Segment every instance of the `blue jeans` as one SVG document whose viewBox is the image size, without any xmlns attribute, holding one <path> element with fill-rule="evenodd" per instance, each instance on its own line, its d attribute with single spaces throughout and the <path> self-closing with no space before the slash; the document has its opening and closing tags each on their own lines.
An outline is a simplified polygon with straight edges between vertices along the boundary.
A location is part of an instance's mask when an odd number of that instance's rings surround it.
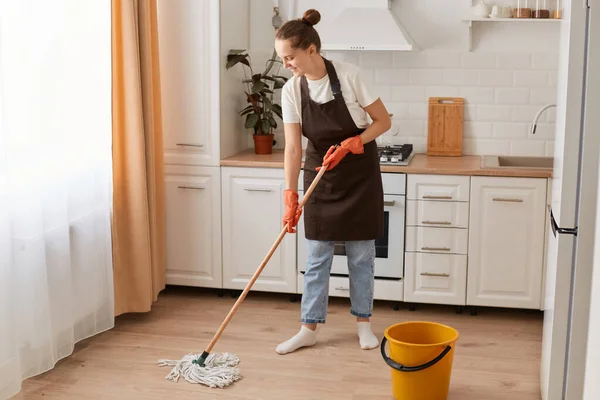
<svg viewBox="0 0 600 400">
<path fill-rule="evenodd" d="M 301 305 L 301 322 L 310 324 L 319 323 L 325 323 L 327 311 L 329 292 L 329 281 L 334 252 L 334 241 L 318 241 L 308 240 L 308 259 L 304 279 L 304 290 Z M 366 241 L 350 241 L 345 243 L 347 257 L 350 286 L 351 314 L 361 318 L 367 318 L 372 316 L 374 281 L 375 240 Z"/>
</svg>

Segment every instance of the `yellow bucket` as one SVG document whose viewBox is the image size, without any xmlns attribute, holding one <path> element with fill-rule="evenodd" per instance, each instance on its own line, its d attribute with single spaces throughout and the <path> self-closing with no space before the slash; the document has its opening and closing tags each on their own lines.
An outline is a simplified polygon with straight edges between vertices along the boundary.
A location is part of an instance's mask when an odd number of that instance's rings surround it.
<svg viewBox="0 0 600 400">
<path fill-rule="evenodd" d="M 442 400 L 447 399 L 449 390 L 455 343 L 459 337 L 458 331 L 448 326 L 432 322 L 412 321 L 395 324 L 386 329 L 381 344 L 381 353 L 386 363 L 391 367 L 392 387 L 394 398 L 398 400 Z M 387 356 L 385 346 L 389 341 L 390 356 Z"/>
</svg>

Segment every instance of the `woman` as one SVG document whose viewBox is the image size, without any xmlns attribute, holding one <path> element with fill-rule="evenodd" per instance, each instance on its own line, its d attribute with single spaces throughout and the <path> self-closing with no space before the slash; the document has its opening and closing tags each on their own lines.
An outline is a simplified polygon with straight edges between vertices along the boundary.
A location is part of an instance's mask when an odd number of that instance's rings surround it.
<svg viewBox="0 0 600 400">
<path fill-rule="evenodd" d="M 275 44 L 276 50 L 284 65 L 294 75 L 282 88 L 282 104 L 285 135 L 285 176 L 287 188 L 284 192 L 285 211 L 283 224 L 288 226 L 288 232 L 293 233 L 303 210 L 298 210 L 298 181 L 302 158 L 302 134 L 308 139 L 304 169 L 304 188 L 308 188 L 322 165 L 328 167 L 304 208 L 304 223 L 309 252 L 301 306 L 301 329 L 295 336 L 277 346 L 276 351 L 281 355 L 316 343 L 317 324 L 325 323 L 327 310 L 329 278 L 334 252 L 334 241 L 345 241 L 350 280 L 351 314 L 357 317 L 359 342 L 362 349 L 371 349 L 378 346 L 378 340 L 371 330 L 370 319 L 372 314 L 374 279 L 375 240 L 383 235 L 383 194 L 381 173 L 375 139 L 390 128 L 391 122 L 387 111 L 379 98 L 374 99 L 362 80 L 359 69 L 351 64 L 327 60 L 320 55 L 320 41 L 318 33 L 313 27 L 320 19 L 319 11 L 310 9 L 301 19 L 289 21 L 277 31 Z M 369 125 L 367 113 L 373 122 Z"/>
</svg>

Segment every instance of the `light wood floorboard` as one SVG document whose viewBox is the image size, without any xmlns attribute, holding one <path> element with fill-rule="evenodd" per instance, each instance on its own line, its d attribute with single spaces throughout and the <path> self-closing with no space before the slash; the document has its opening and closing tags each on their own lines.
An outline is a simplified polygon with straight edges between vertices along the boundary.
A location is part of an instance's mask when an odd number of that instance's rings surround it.
<svg viewBox="0 0 600 400">
<path fill-rule="evenodd" d="M 317 346 L 282 356 L 273 351 L 276 345 L 297 332 L 299 325 L 300 302 L 291 303 L 289 296 L 250 292 L 212 352 L 232 352 L 240 357 L 241 380 L 224 389 L 212 389 L 182 381 L 174 383 L 164 379 L 171 367 L 157 367 L 158 358 L 178 359 L 188 353 L 202 351 L 235 301 L 227 292 L 219 298 L 213 290 L 169 287 L 159 298 L 150 313 L 118 316 L 115 328 L 79 343 L 71 356 L 59 362 L 53 370 L 25 381 L 21 392 L 13 399 L 204 399 L 227 400 L 308 399 L 345 400 L 392 400 L 390 370 L 384 362 L 378 349 L 366 351 L 359 348 L 354 317 L 349 314 L 349 300 L 337 298 L 330 299 L 328 322 L 320 332 Z M 478 309 L 478 315 L 456 314 L 454 307 L 421 305 L 412 313 L 403 305 L 395 312 L 389 302 L 376 302 L 373 323 L 376 334 L 380 339 L 385 328 L 400 321 L 413 320 L 434 321 L 450 325 L 459 331 L 460 338 L 456 348 L 449 399 L 504 400 L 539 400 L 539 369 L 541 349 L 542 313 L 533 311 L 490 309 Z"/>
</svg>

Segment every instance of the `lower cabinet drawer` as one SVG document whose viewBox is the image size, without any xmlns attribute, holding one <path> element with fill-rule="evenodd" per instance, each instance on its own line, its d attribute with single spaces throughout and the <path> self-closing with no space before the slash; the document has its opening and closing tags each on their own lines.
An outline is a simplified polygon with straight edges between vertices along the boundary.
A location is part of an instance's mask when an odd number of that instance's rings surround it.
<svg viewBox="0 0 600 400">
<path fill-rule="evenodd" d="M 403 301 L 404 291 L 404 285 L 402 280 L 383 280 L 375 279 L 374 288 L 374 299 L 380 300 Z M 334 297 L 350 297 L 350 293 L 349 288 L 350 286 L 348 277 L 330 277 L 329 290 L 329 296 Z M 298 293 L 302 294 L 304 290 L 304 275 L 300 272 L 298 275 Z"/>
<path fill-rule="evenodd" d="M 404 302 L 466 305 L 467 259 L 467 255 L 423 253 L 406 252 L 405 260 Z"/>
<path fill-rule="evenodd" d="M 452 254 L 467 254 L 468 244 L 468 229 L 450 228 L 426 227 L 407 226 L 406 229 L 406 252 L 413 252 L 441 253 Z"/>
<path fill-rule="evenodd" d="M 469 220 L 469 203 L 463 202 L 447 202 L 429 201 L 407 200 L 406 205 L 406 226 L 430 226 L 443 227 L 468 228 Z"/>
</svg>

